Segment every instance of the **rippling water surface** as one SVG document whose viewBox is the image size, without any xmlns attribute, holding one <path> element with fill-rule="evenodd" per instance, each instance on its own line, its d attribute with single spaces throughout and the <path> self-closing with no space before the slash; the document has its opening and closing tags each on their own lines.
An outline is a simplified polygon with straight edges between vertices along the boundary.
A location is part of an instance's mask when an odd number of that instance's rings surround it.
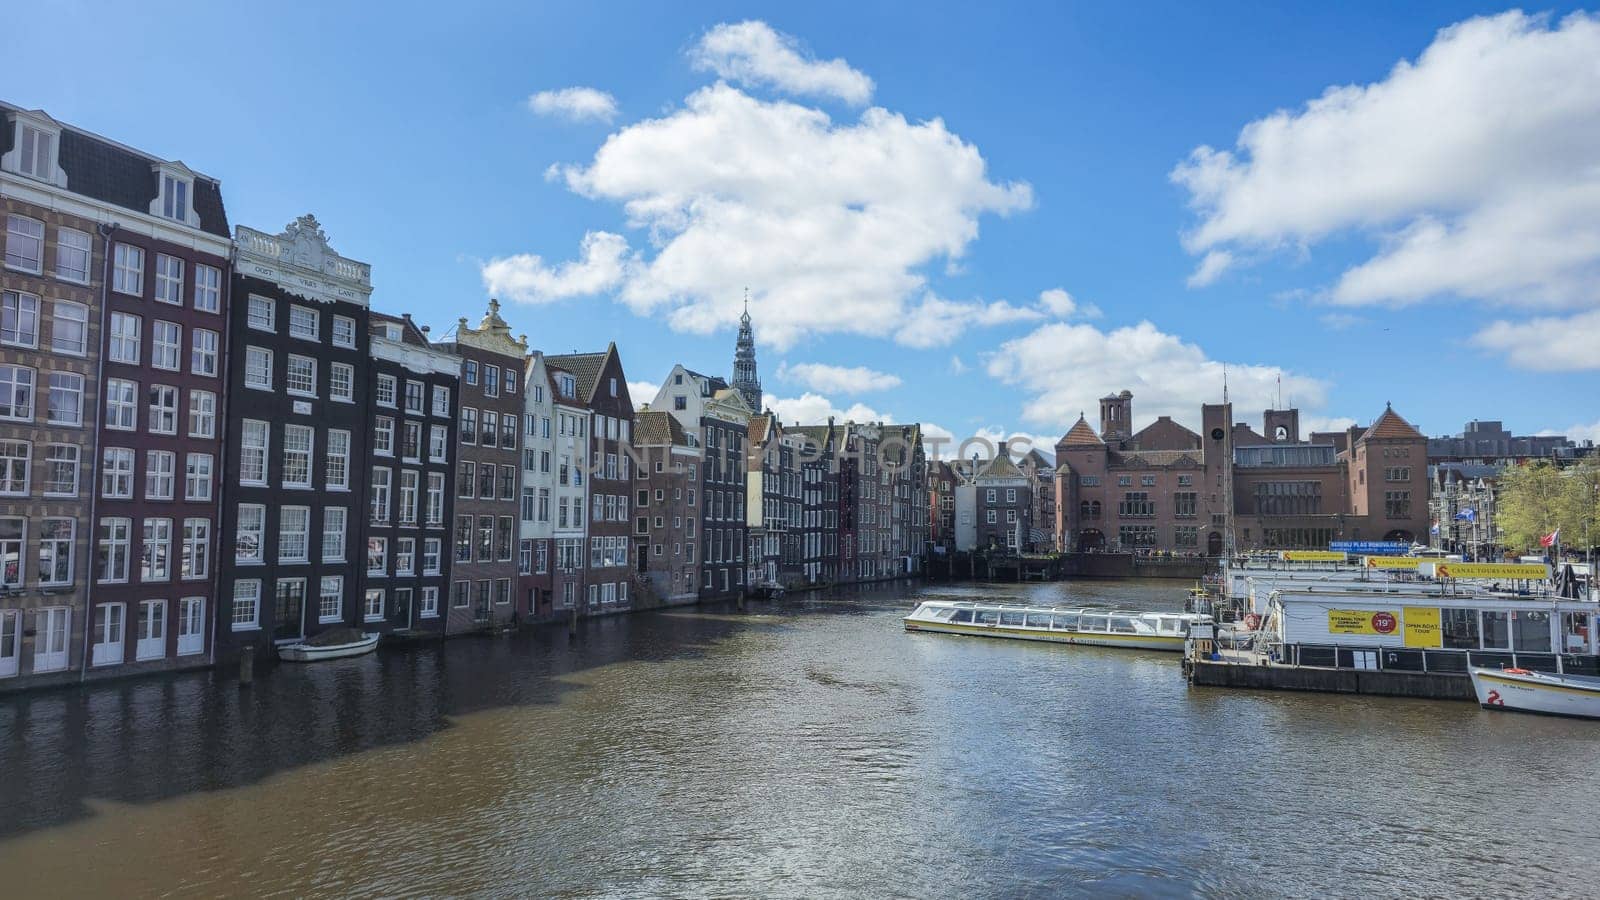
<svg viewBox="0 0 1600 900">
<path fill-rule="evenodd" d="M 695 608 L 586 623 L 575 643 L 560 628 L 265 672 L 251 689 L 207 673 L 0 699 L 0 896 L 311 894 L 944 896 L 1179 895 L 1591 895 L 1600 881 L 1600 724 L 1482 712 L 1469 704 L 1188 689 L 1173 655 L 903 633 L 899 619 L 919 596 L 1027 596 L 1037 600 L 1176 608 L 1183 588 L 1175 582 L 1076 582 L 1026 586 L 942 586 L 864 591 L 733 608 Z"/>
</svg>

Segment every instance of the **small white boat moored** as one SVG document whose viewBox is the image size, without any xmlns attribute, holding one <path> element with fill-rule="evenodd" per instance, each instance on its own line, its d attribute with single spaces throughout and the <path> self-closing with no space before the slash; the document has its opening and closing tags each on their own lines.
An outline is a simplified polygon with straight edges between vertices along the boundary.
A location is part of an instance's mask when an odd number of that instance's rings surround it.
<svg viewBox="0 0 1600 900">
<path fill-rule="evenodd" d="M 964 601 L 924 601 L 903 620 L 907 631 L 922 631 L 1083 645 L 1181 652 L 1189 626 L 1197 622 L 1211 622 L 1210 617 L 1191 613 L 1140 612 L 1097 607 L 1036 607 L 1008 604 L 988 604 Z"/>
<path fill-rule="evenodd" d="M 287 661 L 304 662 L 318 661 L 358 656 L 372 651 L 377 646 L 380 636 L 378 632 L 370 632 L 362 635 L 360 639 L 325 645 L 315 645 L 304 641 L 279 647 L 278 651 L 280 658 Z"/>
<path fill-rule="evenodd" d="M 1600 719 L 1600 677 L 1540 672 L 1517 668 L 1495 669 L 1472 666 L 1469 671 L 1478 702 L 1486 709 L 1528 712 L 1581 718 Z"/>
</svg>

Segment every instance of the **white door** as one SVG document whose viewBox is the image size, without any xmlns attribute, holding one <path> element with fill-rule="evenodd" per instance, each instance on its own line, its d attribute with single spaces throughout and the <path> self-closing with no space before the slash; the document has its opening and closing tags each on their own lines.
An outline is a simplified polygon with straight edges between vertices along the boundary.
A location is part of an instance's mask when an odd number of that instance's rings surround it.
<svg viewBox="0 0 1600 900">
<path fill-rule="evenodd" d="M 177 642 L 177 655 L 184 655 L 204 652 L 204 597 L 181 598 Z"/>
<path fill-rule="evenodd" d="M 99 605 L 95 611 L 94 618 L 92 656 L 92 666 L 119 664 L 124 660 L 124 615 L 125 605 L 120 603 Z"/>
<path fill-rule="evenodd" d="M 17 675 L 19 671 L 20 645 L 20 619 L 21 615 L 19 611 L 0 611 L 0 677 L 8 677 Z"/>
<path fill-rule="evenodd" d="M 136 660 L 158 659 L 165 655 L 166 645 L 166 622 L 167 600 L 143 600 L 140 605 L 140 614 L 137 626 Z"/>
<path fill-rule="evenodd" d="M 64 670 L 68 664 L 68 636 L 70 628 L 70 610 L 66 608 L 48 608 L 36 610 L 36 638 L 33 671 L 37 673 Z"/>
</svg>

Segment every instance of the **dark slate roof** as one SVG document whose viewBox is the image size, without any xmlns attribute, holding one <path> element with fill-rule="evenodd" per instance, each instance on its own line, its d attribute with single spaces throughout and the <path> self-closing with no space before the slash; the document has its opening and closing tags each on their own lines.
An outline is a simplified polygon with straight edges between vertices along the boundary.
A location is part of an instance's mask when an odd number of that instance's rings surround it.
<svg viewBox="0 0 1600 900">
<path fill-rule="evenodd" d="M 59 146 L 59 163 L 67 176 L 70 191 L 147 215 L 151 203 L 159 194 L 158 176 L 152 165 L 165 160 L 140 154 L 100 138 L 63 126 Z M 196 174 L 193 185 L 193 206 L 200 219 L 200 230 L 224 238 L 230 237 L 230 232 L 219 184 L 206 176 Z"/>
<path fill-rule="evenodd" d="M 1191 450 L 1161 450 L 1159 451 L 1111 451 L 1108 455 L 1108 465 L 1126 468 L 1140 468 L 1171 467 L 1176 468 L 1203 467 L 1203 451 Z"/>
<path fill-rule="evenodd" d="M 718 391 L 729 388 L 730 384 L 727 380 L 719 376 L 708 375 L 691 370 L 685 369 L 686 373 L 693 377 L 708 381 L 711 385 L 713 395 Z"/>
</svg>

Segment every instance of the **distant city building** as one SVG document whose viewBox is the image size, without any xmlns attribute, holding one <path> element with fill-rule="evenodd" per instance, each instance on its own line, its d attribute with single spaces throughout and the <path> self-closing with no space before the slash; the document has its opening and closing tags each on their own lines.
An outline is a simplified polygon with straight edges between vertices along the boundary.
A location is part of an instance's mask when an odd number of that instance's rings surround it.
<svg viewBox="0 0 1600 900">
<path fill-rule="evenodd" d="M 1514 435 L 1497 420 L 1474 420 L 1467 423 L 1459 435 L 1428 438 L 1427 456 L 1430 463 L 1447 461 L 1504 462 L 1522 459 L 1580 456 L 1586 448 L 1562 435 Z"/>
</svg>

